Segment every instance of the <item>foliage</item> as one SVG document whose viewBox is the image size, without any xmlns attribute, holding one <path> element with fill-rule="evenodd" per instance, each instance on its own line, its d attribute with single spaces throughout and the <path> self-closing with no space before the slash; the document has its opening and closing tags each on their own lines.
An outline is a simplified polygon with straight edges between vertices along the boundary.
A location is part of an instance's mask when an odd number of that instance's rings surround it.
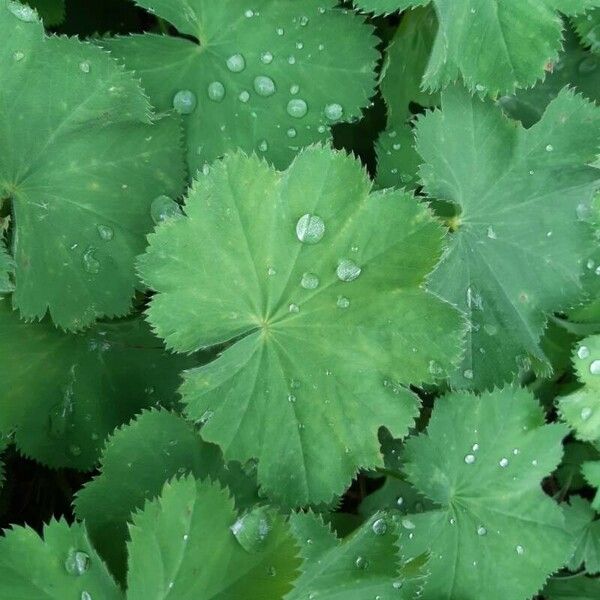
<svg viewBox="0 0 600 600">
<path fill-rule="evenodd" d="M 600 592 L 600 0 L 255 0 L 104 0 L 100 4 L 60 0 L 0 0 L 0 519 L 0 600 L 180 600 L 193 599 L 238 600 L 598 600 Z"/>
</svg>

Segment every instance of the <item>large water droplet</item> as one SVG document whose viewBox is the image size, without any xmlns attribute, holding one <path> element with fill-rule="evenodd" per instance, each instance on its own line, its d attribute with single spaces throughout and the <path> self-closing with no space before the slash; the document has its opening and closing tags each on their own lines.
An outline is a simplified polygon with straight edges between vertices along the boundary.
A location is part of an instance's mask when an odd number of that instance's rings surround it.
<svg viewBox="0 0 600 600">
<path fill-rule="evenodd" d="M 221 102 L 224 98 L 226 93 L 225 86 L 219 81 L 212 81 L 208 86 L 208 95 L 209 99 L 215 102 Z"/>
<path fill-rule="evenodd" d="M 590 351 L 588 347 L 584 345 L 583 345 L 578 348 L 577 353 L 578 358 L 583 360 L 584 359 L 588 358 L 590 355 Z"/>
<path fill-rule="evenodd" d="M 464 462 L 467 464 L 472 464 L 474 463 L 476 459 L 474 455 L 472 454 L 467 454 L 464 458 Z"/>
<path fill-rule="evenodd" d="M 289 115 L 295 118 L 303 118 L 307 114 L 308 110 L 308 106 L 306 102 L 302 99 L 295 98 L 289 101 L 287 107 L 287 111 Z"/>
<path fill-rule="evenodd" d="M 66 571 L 71 575 L 81 576 L 89 569 L 90 563 L 90 558 L 88 554 L 82 551 L 71 550 L 68 554 L 64 564 Z"/>
<path fill-rule="evenodd" d="M 176 202 L 167 196 L 161 195 L 154 199 L 151 205 L 151 217 L 156 224 L 160 223 L 181 215 L 181 208 Z"/>
<path fill-rule="evenodd" d="M 114 233 L 113 229 L 109 226 L 105 225 L 98 225 L 97 230 L 99 237 L 104 241 L 110 241 L 114 238 Z"/>
<path fill-rule="evenodd" d="M 592 375 L 600 375 L 600 360 L 596 359 L 590 364 L 589 370 Z"/>
<path fill-rule="evenodd" d="M 195 95 L 193 91 L 187 90 L 179 90 L 173 98 L 173 108 L 179 113 L 184 115 L 191 114 L 195 109 L 197 104 L 197 100 Z"/>
<path fill-rule="evenodd" d="M 509 462 L 507 458 L 503 457 L 504 458 L 500 459 L 499 464 L 500 467 L 505 468 L 508 466 Z"/>
<path fill-rule="evenodd" d="M 255 552 L 263 543 L 267 537 L 272 527 L 272 520 L 271 515 L 266 507 L 258 507 L 238 519 L 230 528 L 233 534 L 242 547 L 249 552 Z"/>
<path fill-rule="evenodd" d="M 319 285 L 320 281 L 318 276 L 313 273 L 307 272 L 302 275 L 300 285 L 305 289 L 311 289 L 309 290 L 316 289 Z"/>
<path fill-rule="evenodd" d="M 100 263 L 95 255 L 95 248 L 90 246 L 83 254 L 82 259 L 84 267 L 87 273 L 93 274 L 97 274 L 100 270 Z"/>
<path fill-rule="evenodd" d="M 362 271 L 361 267 L 356 264 L 353 260 L 349 259 L 341 259 L 338 263 L 336 271 L 336 275 L 340 280 L 345 282 L 349 282 L 353 281 L 358 278 Z"/>
<path fill-rule="evenodd" d="M 586 421 L 590 418 L 593 412 L 593 410 L 589 407 L 583 407 L 580 414 L 582 420 Z"/>
<path fill-rule="evenodd" d="M 226 62 L 227 68 L 232 72 L 237 73 L 241 72 L 245 69 L 246 65 L 245 59 L 244 59 L 243 55 L 238 53 L 230 56 Z"/>
<path fill-rule="evenodd" d="M 343 108 L 340 104 L 336 103 L 332 103 L 325 106 L 324 112 L 327 119 L 333 122 L 337 121 L 341 119 L 343 115 Z"/>
<path fill-rule="evenodd" d="M 387 531 L 387 524 L 385 520 L 386 519 L 380 518 L 373 522 L 372 527 L 373 532 L 377 535 L 384 535 Z"/>
<path fill-rule="evenodd" d="M 258 75 L 254 80 L 254 88 L 257 94 L 264 97 L 268 97 L 274 94 L 276 90 L 276 87 L 274 82 L 270 77 L 262 75 Z"/>
<path fill-rule="evenodd" d="M 19 2 L 14 1 L 10 0 L 6 5 L 9 11 L 15 16 L 22 21 L 27 22 L 34 22 L 38 21 L 38 16 L 36 11 L 32 8 Z"/>
<path fill-rule="evenodd" d="M 297 222 L 296 227 L 296 232 L 298 240 L 304 243 L 311 244 L 316 244 L 323 238 L 325 231 L 325 225 L 323 220 L 319 216 L 308 213 L 302 216 Z"/>
</svg>

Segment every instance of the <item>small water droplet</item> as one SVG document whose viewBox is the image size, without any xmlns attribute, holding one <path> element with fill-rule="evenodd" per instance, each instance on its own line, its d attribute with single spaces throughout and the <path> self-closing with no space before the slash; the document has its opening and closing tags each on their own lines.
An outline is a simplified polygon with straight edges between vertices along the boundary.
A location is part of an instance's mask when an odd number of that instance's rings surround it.
<svg viewBox="0 0 600 600">
<path fill-rule="evenodd" d="M 300 90 L 300 86 L 297 84 L 292 84 L 290 87 L 290 94 L 294 95 L 298 94 Z"/>
<path fill-rule="evenodd" d="M 271 64 L 274 58 L 272 53 L 268 51 L 266 51 L 261 54 L 261 62 L 264 64 Z"/>
<path fill-rule="evenodd" d="M 277 575 L 277 571 L 275 567 L 273 566 L 269 566 L 267 569 L 267 575 L 271 577 L 275 577 Z"/>
<path fill-rule="evenodd" d="M 257 94 L 263 97 L 268 97 L 274 94 L 276 90 L 276 87 L 274 81 L 270 77 L 262 75 L 258 75 L 254 80 L 254 88 Z"/>
<path fill-rule="evenodd" d="M 356 568 L 363 570 L 367 568 L 368 564 L 367 560 L 363 557 L 362 556 L 358 556 L 355 561 L 355 564 Z"/>
<path fill-rule="evenodd" d="M 36 11 L 32 8 L 19 2 L 10 0 L 6 5 L 9 11 L 15 16 L 22 21 L 27 22 L 34 22 L 38 21 L 38 16 Z"/>
<path fill-rule="evenodd" d="M 504 458 L 500 459 L 499 464 L 500 467 L 504 468 L 508 466 L 509 462 L 507 458 L 503 457 Z"/>
<path fill-rule="evenodd" d="M 83 61 L 79 64 L 79 68 L 84 74 L 90 73 L 91 67 L 91 65 L 89 61 Z"/>
<path fill-rule="evenodd" d="M 89 592 L 85 591 L 82 591 L 81 593 L 80 600 L 92 600 L 92 597 Z"/>
<path fill-rule="evenodd" d="M 387 524 L 385 520 L 386 519 L 380 518 L 373 522 L 372 527 L 373 532 L 377 535 L 384 535 L 387 531 Z"/>
<path fill-rule="evenodd" d="M 547 152 L 552 152 L 554 149 L 553 145 L 549 144 L 545 148 Z"/>
<path fill-rule="evenodd" d="M 401 496 L 399 496 L 396 501 L 396 505 L 399 507 L 401 507 L 403 505 L 404 501 L 403 497 Z"/>
<path fill-rule="evenodd" d="M 395 581 L 392 583 L 392 587 L 397 590 L 401 589 L 403 585 L 404 584 L 400 581 Z"/>
<path fill-rule="evenodd" d="M 296 48 L 300 50 L 301 50 L 305 47 L 304 46 L 303 42 L 299 41 L 296 44 Z"/>
<path fill-rule="evenodd" d="M 225 86 L 219 81 L 212 81 L 208 86 L 208 95 L 209 99 L 215 102 L 220 102 L 224 99 L 226 92 Z"/>
<path fill-rule="evenodd" d="M 299 241 L 309 244 L 316 244 L 323 238 L 325 231 L 325 223 L 319 216 L 308 213 L 306 213 L 297 221 L 296 228 L 296 234 Z"/>
<path fill-rule="evenodd" d="M 296 402 L 296 396 L 293 394 L 289 394 L 287 398 L 288 400 L 288 402 L 292 403 Z"/>
<path fill-rule="evenodd" d="M 580 414 L 582 420 L 586 421 L 590 418 L 593 412 L 591 408 L 589 407 L 583 407 Z"/>
<path fill-rule="evenodd" d="M 403 518 L 401 521 L 402 526 L 406 529 L 409 530 L 414 530 L 416 527 L 414 523 L 414 522 L 407 518 Z"/>
<path fill-rule="evenodd" d="M 349 307 L 350 305 L 350 301 L 347 297 L 341 296 L 339 296 L 337 300 L 336 304 L 338 308 L 345 309 Z"/>
<path fill-rule="evenodd" d="M 97 274 L 100 270 L 100 263 L 95 256 L 95 248 L 90 246 L 83 254 L 82 258 L 83 262 L 84 268 L 88 273 L 93 274 Z"/>
<path fill-rule="evenodd" d="M 360 275 L 363 269 L 352 260 L 347 258 L 339 260 L 336 272 L 337 277 L 342 281 L 346 282 L 350 282 L 356 280 Z"/>
<path fill-rule="evenodd" d="M 90 558 L 88 554 L 82 551 L 71 550 L 68 554 L 64 564 L 66 572 L 71 575 L 80 576 L 87 572 L 90 566 Z"/>
<path fill-rule="evenodd" d="M 250 95 L 248 91 L 245 90 L 239 93 L 238 99 L 243 103 L 247 103 L 249 101 Z"/>
<path fill-rule="evenodd" d="M 473 372 L 471 369 L 467 369 L 463 371 L 463 376 L 466 378 L 464 379 L 472 380 L 474 376 Z"/>
<path fill-rule="evenodd" d="M 242 72 L 246 68 L 246 63 L 244 58 L 242 54 L 236 53 L 238 54 L 231 55 L 226 61 L 226 65 L 229 71 L 236 73 Z"/>
<path fill-rule="evenodd" d="M 475 91 L 481 92 L 485 91 L 485 86 L 484 86 L 481 84 L 476 84 L 475 89 L 477 90 Z"/>
<path fill-rule="evenodd" d="M 480 525 L 477 529 L 477 534 L 480 536 L 484 536 L 487 534 L 487 530 L 485 527 L 481 526 Z"/>
<path fill-rule="evenodd" d="M 524 553 L 524 549 L 523 546 L 519 545 L 517 545 L 515 549 L 518 555 L 522 555 Z"/>
<path fill-rule="evenodd" d="M 308 106 L 306 102 L 302 99 L 295 98 L 289 101 L 287 107 L 287 112 L 291 117 L 296 118 L 303 118 L 307 114 L 308 110 Z"/>
<path fill-rule="evenodd" d="M 304 289 L 308 289 L 312 290 L 318 288 L 320 281 L 316 274 L 309 272 L 305 272 L 302 276 L 300 284 Z"/>
<path fill-rule="evenodd" d="M 294 65 L 296 63 L 296 59 L 294 55 L 290 55 L 288 58 L 288 62 L 290 65 Z"/>
<path fill-rule="evenodd" d="M 592 375 L 600 375 L 600 360 L 596 359 L 590 364 L 589 370 Z"/>
<path fill-rule="evenodd" d="M 276 270 L 271 266 L 269 266 L 267 270 L 267 274 L 270 276 L 272 276 L 276 274 Z"/>
<path fill-rule="evenodd" d="M 336 103 L 332 103 L 325 106 L 324 113 L 327 119 L 333 122 L 339 121 L 343 115 L 343 108 L 340 104 Z"/>
<path fill-rule="evenodd" d="M 236 520 L 230 529 L 237 540 L 244 549 L 249 552 L 254 552 L 266 539 L 272 527 L 272 520 L 271 515 L 266 507 L 257 507 Z"/>
<path fill-rule="evenodd" d="M 464 462 L 467 464 L 472 464 L 474 463 L 476 459 L 474 455 L 472 454 L 467 454 L 464 458 Z"/>
<path fill-rule="evenodd" d="M 282 36 L 283 36 L 285 32 L 283 28 L 280 27 L 276 29 L 276 31 L 277 35 Z"/>
<path fill-rule="evenodd" d="M 114 238 L 114 233 L 113 229 L 109 226 L 105 225 L 98 225 L 97 230 L 99 237 L 104 241 L 110 241 Z"/>
<path fill-rule="evenodd" d="M 300 19 L 300 24 L 302 27 L 306 26 L 309 22 L 309 18 L 306 16 L 302 16 Z"/>
<path fill-rule="evenodd" d="M 197 102 L 195 94 L 189 90 L 180 90 L 174 95 L 173 100 L 173 108 L 180 114 L 184 115 L 191 114 L 195 110 Z"/>
<path fill-rule="evenodd" d="M 162 194 L 153 200 L 150 209 L 152 220 L 157 224 L 182 215 L 180 206 L 172 199 Z"/>
<path fill-rule="evenodd" d="M 478 443 L 474 443 L 472 447 L 472 451 L 474 452 L 478 451 L 480 447 Z"/>
<path fill-rule="evenodd" d="M 25 55 L 23 52 L 17 51 L 13 53 L 13 59 L 17 62 L 21 61 L 25 56 Z"/>
<path fill-rule="evenodd" d="M 298 305 L 294 303 L 290 303 L 288 309 L 290 313 L 292 313 L 296 314 L 299 313 L 300 309 Z"/>
<path fill-rule="evenodd" d="M 268 143 L 266 140 L 262 140 L 258 145 L 258 149 L 262 152 L 266 152 L 268 149 Z"/>
<path fill-rule="evenodd" d="M 578 348 L 577 353 L 578 358 L 583 360 L 584 359 L 588 358 L 590 355 L 590 351 L 588 347 L 584 345 L 583 345 Z"/>
<path fill-rule="evenodd" d="M 489 226 L 487 229 L 487 237 L 490 239 L 497 239 L 497 236 L 492 226 Z"/>
<path fill-rule="evenodd" d="M 250 18 L 254 17 L 255 14 L 253 10 L 249 9 L 245 11 L 244 14 L 246 18 Z"/>
<path fill-rule="evenodd" d="M 287 136 L 291 138 L 295 138 L 297 135 L 297 130 L 294 128 L 289 128 L 287 131 Z"/>
</svg>

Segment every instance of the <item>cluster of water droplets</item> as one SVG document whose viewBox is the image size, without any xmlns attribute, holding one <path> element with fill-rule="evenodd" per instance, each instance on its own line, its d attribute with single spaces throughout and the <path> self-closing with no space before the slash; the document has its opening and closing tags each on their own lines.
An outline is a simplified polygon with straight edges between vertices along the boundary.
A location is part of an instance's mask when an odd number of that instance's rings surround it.
<svg viewBox="0 0 600 600">
<path fill-rule="evenodd" d="M 586 361 L 590 358 L 591 352 L 588 346 L 584 345 L 580 345 L 577 350 L 577 358 L 582 361 Z M 600 375 L 600 359 L 592 359 L 589 365 L 589 373 L 594 376 Z M 588 406 L 583 406 L 580 412 L 580 417 L 582 421 L 586 421 L 590 419 L 594 412 L 592 408 Z"/>
</svg>

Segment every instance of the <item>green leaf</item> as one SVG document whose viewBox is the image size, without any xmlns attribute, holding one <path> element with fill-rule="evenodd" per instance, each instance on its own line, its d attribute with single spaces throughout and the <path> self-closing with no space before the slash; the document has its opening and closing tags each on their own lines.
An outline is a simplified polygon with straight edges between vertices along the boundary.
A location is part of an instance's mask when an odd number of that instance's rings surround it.
<svg viewBox="0 0 600 600">
<path fill-rule="evenodd" d="M 303 600 L 307 598 L 361 600 L 365 598 L 379 598 L 383 600 L 414 598 L 414 592 L 422 587 L 423 574 L 418 565 L 421 561 L 401 566 L 397 537 L 387 516 L 382 513 L 376 514 L 347 538 L 341 540 L 312 512 L 291 514 L 290 521 L 292 530 L 301 548 L 301 554 L 304 559 L 301 576 L 295 582 L 294 590 L 286 596 L 286 600 Z"/>
<path fill-rule="evenodd" d="M 379 56 L 375 48 L 377 40 L 361 18 L 349 11 L 336 8 L 336 0 L 305 0 L 300 4 L 294 0 L 256 0 L 250 5 L 244 0 L 233 0 L 218 4 L 211 0 L 138 0 L 138 4 L 170 22 L 189 39 L 145 34 L 101 41 L 106 47 L 139 75 L 155 106 L 162 110 L 177 109 L 181 91 L 192 94 L 190 107 L 179 107 L 187 113 L 184 117 L 190 173 L 220 157 L 227 151 L 239 148 L 249 152 L 255 151 L 282 169 L 289 164 L 299 149 L 312 143 L 331 139 L 330 128 L 333 123 L 358 118 L 375 90 L 374 68 Z"/>
<path fill-rule="evenodd" d="M 588 12 L 578 16 L 573 19 L 574 26 L 584 45 L 588 46 L 593 52 L 600 53 L 600 8 L 594 8 Z M 590 69 L 592 64 L 590 61 L 589 65 Z M 597 61 L 595 64 L 598 65 Z"/>
<path fill-rule="evenodd" d="M 460 77 L 471 91 L 486 92 L 495 97 L 498 93 L 513 92 L 517 88 L 532 86 L 544 76 L 545 65 L 556 59 L 561 45 L 562 23 L 557 10 L 566 15 L 576 15 L 591 7 L 599 5 L 598 0 L 508 0 L 500 3 L 496 0 L 432 0 L 440 25 L 431 57 L 424 78 L 424 85 L 432 90 L 442 88 Z M 428 4 L 427 0 L 354 0 L 360 8 L 377 13 L 385 13 Z"/>
<path fill-rule="evenodd" d="M 123 600 L 124 595 L 113 580 L 105 566 L 90 543 L 84 525 L 76 523 L 70 526 L 64 521 L 53 521 L 45 526 L 43 539 L 34 531 L 28 527 L 15 527 L 7 531 L 4 537 L 0 537 L 0 597 L 9 600 L 49 600 L 82 599 Z"/>
<path fill-rule="evenodd" d="M 549 600 L 597 600 L 600 594 L 600 579 L 587 577 L 583 574 L 569 577 L 559 577 L 551 578 L 545 588 L 543 593 L 545 598 Z"/>
<path fill-rule="evenodd" d="M 51 27 L 59 25 L 64 21 L 65 15 L 65 0 L 26 0 L 27 4 L 36 9 L 43 22 L 46 27 Z"/>
<path fill-rule="evenodd" d="M 596 519 L 596 513 L 591 507 L 589 502 L 578 496 L 571 496 L 570 504 L 565 506 L 565 520 L 566 528 L 571 534 L 575 540 L 575 548 L 572 556 L 567 564 L 570 571 L 577 571 L 585 565 L 585 571 L 590 574 L 600 573 L 600 520 Z"/>
<path fill-rule="evenodd" d="M 418 184 L 418 171 L 421 161 L 415 149 L 414 137 L 410 123 L 411 116 L 410 103 L 416 103 L 424 107 L 434 106 L 439 103 L 439 95 L 429 93 L 421 89 L 421 82 L 432 48 L 437 28 L 437 22 L 432 8 L 415 9 L 405 15 L 387 51 L 380 86 L 387 107 L 388 119 L 386 131 L 381 134 L 376 146 L 378 158 L 377 183 L 380 187 L 405 187 L 416 188 Z"/>
<path fill-rule="evenodd" d="M 0 199 L 11 198 L 14 217 L 11 251 L 14 256 L 16 288 L 12 301 L 26 319 L 40 319 L 49 311 L 55 323 L 65 329 L 82 329 L 100 316 L 117 316 L 129 312 L 136 282 L 132 259 L 144 249 L 144 236 L 151 228 L 150 203 L 159 193 L 177 197 L 182 191 L 184 179 L 183 158 L 180 153 L 180 125 L 174 118 L 150 125 L 148 102 L 134 76 L 123 71 L 105 51 L 73 38 L 45 37 L 32 9 L 8 0 L 0 0 L 0 79 Z"/>
<path fill-rule="evenodd" d="M 233 501 L 226 491 L 209 482 L 198 482 L 189 477 L 166 483 L 159 498 L 146 504 L 143 511 L 134 515 L 130 529 L 131 541 L 128 545 L 130 564 L 128 579 L 128 600 L 164 599 L 168 598 L 238 600 L 257 600 L 281 598 L 291 587 L 300 563 L 297 547 L 287 525 L 282 518 L 272 511 L 263 511 L 257 532 L 257 544 L 253 551 L 247 551 L 237 539 L 249 525 L 243 517 L 237 518 Z"/>
<path fill-rule="evenodd" d="M 577 438 L 584 441 L 593 441 L 600 438 L 600 334 L 582 339 L 573 352 L 573 363 L 578 379 L 584 386 L 570 394 L 558 399 L 558 405 L 561 416 L 574 431 Z"/>
<path fill-rule="evenodd" d="M 234 464 L 224 465 L 220 451 L 216 446 L 203 442 L 192 426 L 180 417 L 165 411 L 143 412 L 135 421 L 120 429 L 108 440 L 101 461 L 101 472 L 78 493 L 75 502 L 75 510 L 78 517 L 85 520 L 91 537 L 100 553 L 120 580 L 124 580 L 126 563 L 127 522 L 134 511 L 143 507 L 145 501 L 158 495 L 164 483 L 172 477 L 190 472 L 197 477 L 210 477 L 228 485 L 235 495 L 238 506 L 247 505 L 256 499 L 256 490 L 251 478 L 247 476 Z"/>
<path fill-rule="evenodd" d="M 592 487 L 597 488 L 597 491 L 594 499 L 592 502 L 592 506 L 595 510 L 600 512 L 600 461 L 589 461 L 582 464 L 582 472 L 586 480 Z"/>
<path fill-rule="evenodd" d="M 502 107 L 509 116 L 522 122 L 525 127 L 530 127 L 541 119 L 549 103 L 556 98 L 562 89 L 567 85 L 574 88 L 587 98 L 597 103 L 600 99 L 600 79 L 597 68 L 600 67 L 600 60 L 581 47 L 576 34 L 568 27 L 565 33 L 564 49 L 555 63 L 549 63 L 545 79 L 529 89 L 521 89 L 514 95 L 501 97 L 499 101 Z"/>
<path fill-rule="evenodd" d="M 406 474 L 415 487 L 441 506 L 438 510 L 398 518 L 406 553 L 412 557 L 431 550 L 430 573 L 423 598 L 498 599 L 531 597 L 543 584 L 548 575 L 563 565 L 570 557 L 570 538 L 564 527 L 563 515 L 558 505 L 541 491 L 540 482 L 559 464 L 562 454 L 561 440 L 568 432 L 562 424 L 545 425 L 542 410 L 528 391 L 507 387 L 478 397 L 467 393 L 455 393 L 443 398 L 435 405 L 426 433 L 408 440 L 406 446 Z"/>
<path fill-rule="evenodd" d="M 47 322 L 31 324 L 21 321 L 4 300 L 0 305 L 0 377 L 4 385 L 0 403 L 0 433 L 7 434 L 16 429 L 15 442 L 22 452 L 49 466 L 89 470 L 94 466 L 107 435 L 142 409 L 159 402 L 168 406 L 174 404 L 180 370 L 195 363 L 188 358 L 171 356 L 165 352 L 144 321 L 138 318 L 117 322 L 100 323 L 81 334 L 64 334 Z"/>
<path fill-rule="evenodd" d="M 0 237 L 0 295 L 14 291 L 13 277 L 14 275 L 14 262 L 6 250 L 2 237 Z"/>
<path fill-rule="evenodd" d="M 455 310 L 421 288 L 426 275 L 435 264 L 441 252 L 441 229 L 427 210 L 404 191 L 369 194 L 372 185 L 357 162 L 344 154 L 317 147 L 302 152 L 287 171 L 280 174 L 255 157 L 230 155 L 195 182 L 185 204 L 186 217 L 165 224 L 149 237 L 150 247 L 138 263 L 142 279 L 157 292 L 148 311 L 150 322 L 169 347 L 181 352 L 233 341 L 214 362 L 186 373 L 182 393 L 190 418 L 206 420 L 201 436 L 222 446 L 226 458 L 243 461 L 258 457 L 258 480 L 262 487 L 288 505 L 325 502 L 343 491 L 358 468 L 382 464 L 376 432 L 384 423 L 397 438 L 406 434 L 418 411 L 418 400 L 405 386 L 410 383 L 433 382 L 458 359 L 461 319 Z"/>
<path fill-rule="evenodd" d="M 417 148 L 425 163 L 421 168 L 421 178 L 430 197 L 453 203 L 461 214 L 450 221 L 449 248 L 429 282 L 432 289 L 467 313 L 472 323 L 467 340 L 467 351 L 460 371 L 451 382 L 456 386 L 487 388 L 510 379 L 528 355 L 550 367 L 540 345 L 547 313 L 567 308 L 581 298 L 582 263 L 594 247 L 590 228 L 578 218 L 578 207 L 588 202 L 599 183 L 598 170 L 588 165 L 595 159 L 600 131 L 600 109 L 568 90 L 563 90 L 549 106 L 540 122 L 527 130 L 507 119 L 493 104 L 468 95 L 464 89 L 452 88 L 442 94 L 442 110 L 427 114 L 417 125 Z"/>
<path fill-rule="evenodd" d="M 586 484 L 581 471 L 582 462 L 598 459 L 600 458 L 600 453 L 592 444 L 577 442 L 565 443 L 564 450 L 565 450 L 563 459 L 559 467 L 556 472 L 556 477 L 562 489 L 572 491 L 577 491 L 582 489 Z"/>
</svg>

